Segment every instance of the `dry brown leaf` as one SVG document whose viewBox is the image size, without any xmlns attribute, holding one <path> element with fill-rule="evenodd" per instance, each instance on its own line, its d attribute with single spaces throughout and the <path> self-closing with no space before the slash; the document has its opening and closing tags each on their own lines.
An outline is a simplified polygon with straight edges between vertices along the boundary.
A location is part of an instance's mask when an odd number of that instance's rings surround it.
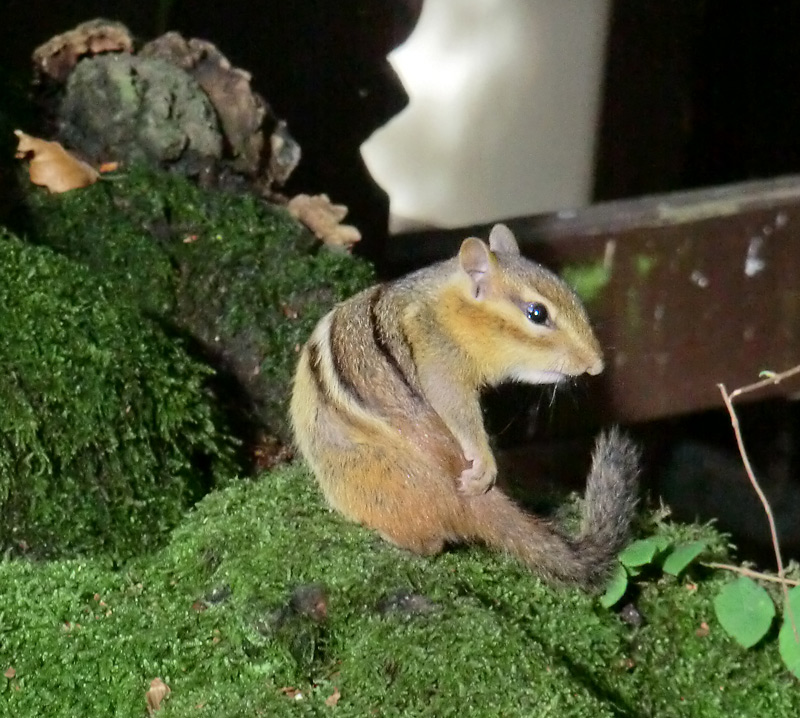
<svg viewBox="0 0 800 718">
<path fill-rule="evenodd" d="M 278 692 L 292 699 L 298 700 L 302 700 L 304 696 L 301 690 L 290 686 L 280 687 Z"/>
<path fill-rule="evenodd" d="M 51 192 L 60 193 L 88 186 L 96 182 L 100 174 L 92 167 L 67 151 L 57 142 L 48 141 L 28 135 L 19 130 L 15 130 L 15 134 L 18 138 L 17 158 L 30 157 L 29 173 L 31 181 L 35 184 L 47 187 Z"/>
<path fill-rule="evenodd" d="M 280 308 L 284 316 L 288 319 L 292 320 L 297 319 L 299 315 L 298 311 L 289 305 L 285 303 L 281 303 Z"/>
<path fill-rule="evenodd" d="M 16 671 L 13 667 L 9 667 L 4 673 L 3 675 L 9 680 L 13 679 L 16 675 Z"/>
<path fill-rule="evenodd" d="M 325 700 L 325 704 L 330 707 L 333 707 L 337 705 L 341 697 L 341 694 L 338 688 L 339 687 L 335 687 L 333 693 Z"/>
<path fill-rule="evenodd" d="M 171 690 L 168 685 L 164 683 L 161 679 L 157 677 L 150 682 L 150 687 L 145 696 L 146 698 L 148 714 L 152 716 L 156 711 L 160 709 L 162 701 L 170 694 Z"/>
<path fill-rule="evenodd" d="M 361 239 L 361 234 L 355 226 L 340 224 L 349 211 L 345 205 L 334 205 L 326 194 L 312 196 L 301 194 L 291 199 L 288 203 L 287 208 L 290 213 L 307 227 L 324 243 L 330 247 L 349 251 L 355 243 Z"/>
<path fill-rule="evenodd" d="M 294 454 L 292 447 L 281 442 L 275 437 L 264 434 L 260 434 L 253 449 L 253 454 L 256 466 L 259 471 L 265 471 L 293 459 Z"/>
</svg>

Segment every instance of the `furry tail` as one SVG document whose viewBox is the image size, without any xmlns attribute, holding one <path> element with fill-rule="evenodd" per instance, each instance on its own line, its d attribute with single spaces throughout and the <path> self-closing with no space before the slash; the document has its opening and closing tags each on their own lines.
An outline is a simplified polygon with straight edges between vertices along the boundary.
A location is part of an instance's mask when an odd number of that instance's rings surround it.
<svg viewBox="0 0 800 718">
<path fill-rule="evenodd" d="M 639 452 L 631 440 L 614 428 L 598 438 L 587 483 L 580 531 L 576 537 L 570 537 L 550 522 L 524 512 L 499 490 L 494 489 L 470 503 L 477 530 L 477 538 L 490 545 L 507 551 L 544 577 L 566 583 L 577 584 L 589 590 L 603 588 L 616 556 L 628 541 L 630 524 L 636 510 L 639 467 Z"/>
</svg>

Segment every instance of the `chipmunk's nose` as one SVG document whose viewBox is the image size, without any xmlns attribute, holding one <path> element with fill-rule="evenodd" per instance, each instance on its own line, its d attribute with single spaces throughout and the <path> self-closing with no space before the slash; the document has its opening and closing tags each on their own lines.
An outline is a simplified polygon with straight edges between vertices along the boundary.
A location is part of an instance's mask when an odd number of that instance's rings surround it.
<svg viewBox="0 0 800 718">
<path fill-rule="evenodd" d="M 603 371 L 604 367 L 604 362 L 602 356 L 598 356 L 587 366 L 586 372 L 590 375 L 594 376 L 599 374 Z"/>
</svg>

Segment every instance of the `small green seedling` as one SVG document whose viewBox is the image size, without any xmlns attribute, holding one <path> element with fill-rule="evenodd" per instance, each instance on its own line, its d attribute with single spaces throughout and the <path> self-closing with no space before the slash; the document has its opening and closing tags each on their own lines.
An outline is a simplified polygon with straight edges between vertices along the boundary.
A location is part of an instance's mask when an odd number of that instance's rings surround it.
<svg viewBox="0 0 800 718">
<path fill-rule="evenodd" d="M 619 563 L 611 576 L 605 592 L 600 598 L 601 605 L 609 609 L 619 603 L 627 592 L 631 579 L 641 574 L 646 566 L 660 566 L 664 574 L 678 577 L 707 549 L 705 541 L 696 541 L 674 545 L 663 536 L 654 536 L 632 542 L 619 556 Z M 716 616 L 725 632 L 744 648 L 751 648 L 764 639 L 772 626 L 777 612 L 776 606 L 768 591 L 748 576 L 740 576 L 721 590 L 714 602 Z M 789 591 L 789 597 L 778 639 L 780 655 L 786 666 L 796 677 L 800 678 L 800 634 L 795 627 L 800 616 L 800 585 Z"/>
<path fill-rule="evenodd" d="M 673 548 L 666 557 L 663 563 L 663 572 L 678 577 L 706 548 L 706 544 L 702 541 L 695 541 L 689 543 L 680 545 Z"/>
<path fill-rule="evenodd" d="M 796 678 L 800 679 L 800 637 L 798 633 L 797 623 L 800 618 L 800 586 L 795 586 L 789 593 L 788 609 L 785 611 L 784 618 L 779 635 L 779 651 L 783 661 Z M 794 626 L 791 619 L 794 618 Z"/>
<path fill-rule="evenodd" d="M 772 625 L 776 612 L 775 606 L 767 591 L 753 580 L 745 576 L 740 576 L 733 582 L 724 587 L 714 601 L 716 616 L 725 631 L 745 648 L 750 648 L 759 642 L 766 634 Z"/>
<path fill-rule="evenodd" d="M 628 573 L 625 567 L 620 562 L 616 567 L 611 577 L 605 592 L 600 598 L 601 605 L 605 608 L 610 608 L 620 601 L 628 587 Z"/>
</svg>

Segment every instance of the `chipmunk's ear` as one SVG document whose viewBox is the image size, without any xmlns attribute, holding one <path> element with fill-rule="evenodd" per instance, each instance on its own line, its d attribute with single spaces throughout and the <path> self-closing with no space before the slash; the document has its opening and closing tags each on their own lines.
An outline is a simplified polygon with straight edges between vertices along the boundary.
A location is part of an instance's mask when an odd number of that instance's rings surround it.
<svg viewBox="0 0 800 718">
<path fill-rule="evenodd" d="M 503 224 L 495 224 L 491 231 L 489 238 L 489 246 L 492 251 L 496 253 L 503 253 L 518 256 L 520 252 L 515 236 L 507 226 Z"/>
<path fill-rule="evenodd" d="M 469 277 L 472 283 L 472 294 L 477 299 L 481 299 L 486 295 L 490 280 L 492 260 L 487 245 L 479 239 L 472 237 L 464 240 L 458 254 L 460 267 Z"/>
</svg>

